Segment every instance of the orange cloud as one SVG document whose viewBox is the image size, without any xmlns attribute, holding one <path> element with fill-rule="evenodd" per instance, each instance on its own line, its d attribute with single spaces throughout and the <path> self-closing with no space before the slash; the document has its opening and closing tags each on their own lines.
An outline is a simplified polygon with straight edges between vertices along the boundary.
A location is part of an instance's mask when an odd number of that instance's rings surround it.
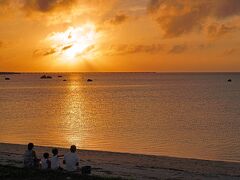
<svg viewBox="0 0 240 180">
<path fill-rule="evenodd" d="M 195 1 L 189 0 L 151 0 L 148 6 L 148 11 L 155 19 L 161 27 L 164 32 L 164 36 L 168 38 L 176 37 L 182 35 L 195 31 L 200 31 L 203 27 L 206 22 L 209 18 L 215 18 L 216 20 L 220 20 L 228 18 L 235 16 L 239 16 L 240 12 L 240 0 L 193 0 Z"/>
<path fill-rule="evenodd" d="M 24 0 L 23 3 L 23 9 L 28 10 L 32 10 L 36 11 L 47 12 L 53 10 L 57 8 L 66 8 L 73 5 L 76 1 L 77 0 Z"/>
<path fill-rule="evenodd" d="M 239 30 L 239 28 L 235 26 L 231 26 L 223 24 L 215 24 L 217 23 L 213 24 L 209 26 L 208 25 L 207 32 L 209 37 L 212 38 L 217 38 L 225 35 L 235 31 Z"/>
<path fill-rule="evenodd" d="M 156 53 L 164 50 L 165 46 L 161 44 L 157 44 L 145 45 L 139 44 L 135 45 L 131 44 L 121 44 L 117 45 L 110 45 L 106 47 L 101 47 L 101 51 L 104 51 L 103 55 L 104 54 L 109 56 L 116 55 L 124 55 L 128 54 L 145 53 Z"/>
<path fill-rule="evenodd" d="M 232 49 L 228 49 L 224 51 L 223 55 L 228 55 L 229 56 L 240 52 L 240 49 L 238 48 L 230 48 Z"/>
<path fill-rule="evenodd" d="M 176 45 L 172 47 L 169 51 L 170 54 L 179 54 L 185 52 L 187 49 L 187 45 L 183 44 L 181 45 Z"/>
<path fill-rule="evenodd" d="M 150 3 L 149 3 L 147 8 L 149 13 L 153 13 L 157 12 L 162 3 L 164 3 L 164 1 L 156 0 L 150 0 Z"/>
<path fill-rule="evenodd" d="M 8 15 L 12 15 L 14 14 L 20 16 L 19 11 L 23 12 L 23 15 L 27 15 L 27 17 L 35 18 L 34 20 L 38 19 L 43 20 L 44 17 L 52 20 L 50 21 L 69 22 L 75 18 L 80 17 L 80 19 L 84 17 L 95 16 L 93 17 L 106 13 L 112 6 L 116 0 L 16 0 L 0 0 L 0 14 L 2 14 L 6 17 Z M 56 22 L 52 24 L 57 24 Z"/>
<path fill-rule="evenodd" d="M 238 0 L 213 0 L 213 8 L 212 6 L 213 15 L 218 18 L 227 18 L 225 17 L 240 15 L 240 1 Z"/>
<path fill-rule="evenodd" d="M 126 21 L 128 17 L 127 15 L 123 14 L 116 14 L 114 17 L 106 21 L 107 22 L 111 24 L 117 25 L 122 23 Z"/>
<path fill-rule="evenodd" d="M 9 0 L 0 0 L 0 5 L 5 5 L 9 3 Z"/>
<path fill-rule="evenodd" d="M 62 51 L 63 51 L 68 49 L 72 47 L 72 45 L 69 45 L 64 47 L 63 46 Z"/>
<path fill-rule="evenodd" d="M 57 52 L 55 48 L 46 48 L 44 49 L 39 49 L 34 51 L 33 54 L 35 56 L 46 56 L 55 54 Z"/>
</svg>

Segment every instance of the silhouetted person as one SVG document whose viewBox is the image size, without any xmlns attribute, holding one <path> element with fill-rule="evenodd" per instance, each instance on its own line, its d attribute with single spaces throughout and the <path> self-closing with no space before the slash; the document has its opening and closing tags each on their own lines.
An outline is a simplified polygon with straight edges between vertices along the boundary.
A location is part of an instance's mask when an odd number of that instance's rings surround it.
<svg viewBox="0 0 240 180">
<path fill-rule="evenodd" d="M 36 152 L 32 149 L 34 148 L 34 144 L 33 143 L 29 143 L 28 145 L 28 149 L 25 151 L 24 156 L 24 166 L 29 168 L 33 167 L 37 167 L 38 165 L 39 160 L 37 159 Z"/>
<path fill-rule="evenodd" d="M 49 159 L 49 153 L 44 153 L 43 155 L 43 159 L 41 161 L 42 169 L 50 169 L 51 167 L 51 163 Z"/>
<path fill-rule="evenodd" d="M 58 149 L 57 148 L 53 148 L 52 151 L 53 157 L 50 159 L 51 163 L 51 169 L 55 170 L 59 169 L 63 169 L 61 168 L 60 167 L 60 163 L 58 153 Z"/>
<path fill-rule="evenodd" d="M 74 145 L 73 144 L 70 148 L 70 152 L 69 152 L 64 155 L 64 158 L 63 162 L 66 166 L 66 170 L 69 171 L 73 171 L 77 170 L 77 166 L 79 166 L 79 158 L 76 152 L 76 146 Z"/>
</svg>

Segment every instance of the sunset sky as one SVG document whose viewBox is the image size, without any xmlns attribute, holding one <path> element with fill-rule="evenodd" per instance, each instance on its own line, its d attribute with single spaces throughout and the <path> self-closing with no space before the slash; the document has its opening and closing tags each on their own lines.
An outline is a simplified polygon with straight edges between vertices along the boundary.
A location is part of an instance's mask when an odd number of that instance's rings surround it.
<svg viewBox="0 0 240 180">
<path fill-rule="evenodd" d="M 240 71 L 240 0 L 0 0 L 0 71 L 38 72 L 47 71 L 57 72 L 88 71 L 94 72 L 109 71 L 158 71 L 162 72 L 189 71 Z"/>
</svg>

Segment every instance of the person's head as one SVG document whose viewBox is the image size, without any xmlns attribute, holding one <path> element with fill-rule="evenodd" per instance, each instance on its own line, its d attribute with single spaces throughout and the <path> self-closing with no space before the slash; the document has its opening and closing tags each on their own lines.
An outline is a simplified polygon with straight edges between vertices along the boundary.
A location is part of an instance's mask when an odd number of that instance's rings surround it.
<svg viewBox="0 0 240 180">
<path fill-rule="evenodd" d="M 49 153 L 44 153 L 43 156 L 46 160 L 47 159 L 49 158 Z"/>
<path fill-rule="evenodd" d="M 76 147 L 77 146 L 73 145 L 70 147 L 70 151 L 73 153 L 77 152 L 76 151 Z"/>
<path fill-rule="evenodd" d="M 58 154 L 58 149 L 57 148 L 53 148 L 52 151 L 52 153 L 54 156 Z"/>
<path fill-rule="evenodd" d="M 34 146 L 34 144 L 33 143 L 29 143 L 28 146 L 28 150 L 32 150 Z"/>
</svg>

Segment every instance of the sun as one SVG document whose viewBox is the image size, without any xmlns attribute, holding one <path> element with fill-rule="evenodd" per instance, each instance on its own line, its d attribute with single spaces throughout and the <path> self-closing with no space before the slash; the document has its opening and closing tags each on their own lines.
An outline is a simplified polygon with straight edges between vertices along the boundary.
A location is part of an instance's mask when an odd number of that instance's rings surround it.
<svg viewBox="0 0 240 180">
<path fill-rule="evenodd" d="M 77 27 L 69 27 L 65 32 L 61 32 L 53 33 L 48 37 L 49 42 L 50 41 L 51 45 L 56 51 L 58 53 L 56 53 L 59 58 L 62 62 L 67 63 L 75 63 L 81 59 L 84 58 L 90 57 L 92 52 L 91 53 L 92 48 L 96 43 L 96 28 L 94 24 L 92 23 L 88 23 Z"/>
</svg>

